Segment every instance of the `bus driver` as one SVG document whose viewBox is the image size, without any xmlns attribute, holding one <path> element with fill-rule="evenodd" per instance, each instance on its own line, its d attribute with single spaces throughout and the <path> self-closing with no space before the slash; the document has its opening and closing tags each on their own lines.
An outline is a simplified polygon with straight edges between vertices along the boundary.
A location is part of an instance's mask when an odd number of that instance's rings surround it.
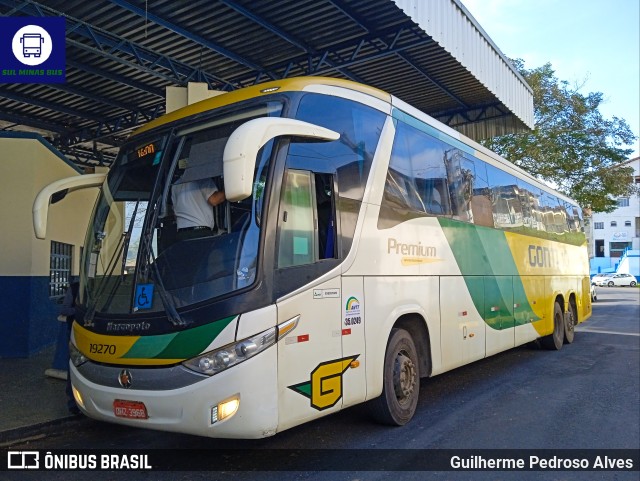
<svg viewBox="0 0 640 481">
<path fill-rule="evenodd" d="M 177 223 L 178 240 L 185 240 L 193 238 L 204 237 L 213 235 L 215 224 L 213 208 L 225 201 L 225 195 L 223 191 L 219 190 L 211 177 L 172 185 L 172 201 Z"/>
</svg>

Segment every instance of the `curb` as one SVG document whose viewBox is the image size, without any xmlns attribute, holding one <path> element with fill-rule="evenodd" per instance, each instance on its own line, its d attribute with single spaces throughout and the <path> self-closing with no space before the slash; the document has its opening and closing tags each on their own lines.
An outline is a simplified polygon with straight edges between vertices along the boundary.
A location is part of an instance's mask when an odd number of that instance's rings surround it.
<svg viewBox="0 0 640 481">
<path fill-rule="evenodd" d="M 11 445 L 16 444 L 34 439 L 38 439 L 54 433 L 60 427 L 81 422 L 87 419 L 84 415 L 70 416 L 65 417 L 43 422 L 11 429 L 0 431 L 0 448 L 5 447 L 10 447 Z"/>
</svg>

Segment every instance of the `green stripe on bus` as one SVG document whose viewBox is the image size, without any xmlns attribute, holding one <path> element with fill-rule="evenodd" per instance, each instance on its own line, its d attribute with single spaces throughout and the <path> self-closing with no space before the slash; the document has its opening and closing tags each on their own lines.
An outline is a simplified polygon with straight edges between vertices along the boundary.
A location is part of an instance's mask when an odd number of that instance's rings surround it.
<svg viewBox="0 0 640 481">
<path fill-rule="evenodd" d="M 182 358 L 187 359 L 203 353 L 204 350 L 237 316 L 231 316 L 202 326 L 201 326 L 181 332 L 156 358 L 167 359 L 175 359 Z"/>
<path fill-rule="evenodd" d="M 122 358 L 143 358 L 166 359 L 187 359 L 201 354 L 206 347 L 237 317 L 231 316 L 223 319 L 177 333 L 153 336 L 149 336 L 141 337 Z"/>
<path fill-rule="evenodd" d="M 502 231 L 441 217 L 438 219 L 462 274 L 475 306 L 487 324 L 493 328 L 500 330 L 527 323 L 538 319 L 530 305 L 521 278 L 505 236 Z M 514 305 L 518 306 L 516 313 Z"/>
<path fill-rule="evenodd" d="M 167 347 L 172 340 L 179 334 L 177 333 L 171 333 L 171 334 L 144 336 L 140 337 L 133 345 L 126 354 L 121 357 L 125 358 L 146 359 L 154 358 Z"/>
</svg>

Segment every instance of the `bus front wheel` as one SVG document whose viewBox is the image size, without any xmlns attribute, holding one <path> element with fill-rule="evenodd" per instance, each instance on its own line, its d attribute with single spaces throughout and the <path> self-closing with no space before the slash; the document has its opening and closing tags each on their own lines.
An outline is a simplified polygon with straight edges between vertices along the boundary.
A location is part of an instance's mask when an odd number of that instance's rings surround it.
<svg viewBox="0 0 640 481">
<path fill-rule="evenodd" d="M 392 329 L 385 353 L 383 379 L 383 390 L 381 396 L 370 402 L 370 410 L 375 420 L 385 425 L 401 426 L 410 421 L 414 414 L 417 406 L 420 385 L 419 378 L 417 352 L 412 337 L 405 329 Z"/>
<path fill-rule="evenodd" d="M 565 332 L 565 326 L 564 317 L 561 306 L 558 302 L 555 302 L 554 307 L 554 328 L 553 333 L 542 338 L 541 339 L 541 344 L 545 349 L 554 350 L 559 350 L 563 347 Z"/>
</svg>

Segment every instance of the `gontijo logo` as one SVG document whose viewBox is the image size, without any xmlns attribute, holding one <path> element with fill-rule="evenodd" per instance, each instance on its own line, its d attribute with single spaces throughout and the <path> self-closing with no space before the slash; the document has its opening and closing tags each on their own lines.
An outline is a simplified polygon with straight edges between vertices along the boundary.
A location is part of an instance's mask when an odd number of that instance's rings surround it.
<svg viewBox="0 0 640 481">
<path fill-rule="evenodd" d="M 342 396 L 343 390 L 343 376 L 346 371 L 360 355 L 356 355 L 320 363 L 311 373 L 310 380 L 290 386 L 288 388 L 310 399 L 310 406 L 315 409 L 320 411 L 335 406 Z"/>
<path fill-rule="evenodd" d="M 65 19 L 61 17 L 0 17 L 0 82 L 15 83 L 61 83 L 65 81 L 66 56 L 65 51 Z"/>
<path fill-rule="evenodd" d="M 552 249 L 537 245 L 528 245 L 528 259 L 531 267 L 559 267 L 559 253 Z"/>
</svg>

